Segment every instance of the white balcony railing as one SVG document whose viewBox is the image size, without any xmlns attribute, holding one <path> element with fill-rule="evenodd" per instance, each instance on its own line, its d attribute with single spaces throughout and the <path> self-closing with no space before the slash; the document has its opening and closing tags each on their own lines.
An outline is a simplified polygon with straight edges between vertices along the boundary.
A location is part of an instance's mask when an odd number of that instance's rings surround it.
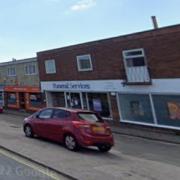
<svg viewBox="0 0 180 180">
<path fill-rule="evenodd" d="M 147 66 L 137 66 L 135 67 L 126 67 L 126 71 L 127 81 L 129 83 L 149 83 L 151 81 L 149 73 Z"/>
</svg>

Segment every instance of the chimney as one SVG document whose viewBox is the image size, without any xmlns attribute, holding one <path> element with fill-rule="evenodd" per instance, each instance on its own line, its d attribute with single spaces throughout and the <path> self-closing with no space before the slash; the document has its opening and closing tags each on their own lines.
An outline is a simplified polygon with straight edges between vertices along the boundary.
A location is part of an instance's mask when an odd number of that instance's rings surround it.
<svg viewBox="0 0 180 180">
<path fill-rule="evenodd" d="M 152 21 L 154 29 L 158 29 L 158 25 L 157 21 L 156 16 L 151 16 Z"/>
</svg>

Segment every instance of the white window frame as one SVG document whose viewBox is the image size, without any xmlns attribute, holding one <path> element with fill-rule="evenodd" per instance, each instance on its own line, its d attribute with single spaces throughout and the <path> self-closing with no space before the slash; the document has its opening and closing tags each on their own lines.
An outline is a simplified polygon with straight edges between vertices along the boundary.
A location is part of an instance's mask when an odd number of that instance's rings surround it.
<svg viewBox="0 0 180 180">
<path fill-rule="evenodd" d="M 54 59 L 47 59 L 49 60 L 45 60 L 45 68 L 46 74 L 55 74 L 56 72 L 56 64 Z M 52 64 L 53 68 L 53 71 L 49 71 L 48 66 L 48 62 L 53 62 L 53 66 Z"/>
<path fill-rule="evenodd" d="M 8 67 L 7 70 L 7 76 L 11 77 L 16 76 L 16 67 L 14 66 L 10 66 L 12 67 Z M 10 74 L 10 72 L 13 72 L 9 70 L 13 68 L 15 71 L 14 70 L 15 74 Z"/>
<path fill-rule="evenodd" d="M 137 49 L 123 50 L 122 55 L 123 53 L 123 60 L 126 67 L 127 67 L 127 63 L 126 60 L 127 58 L 131 58 L 144 57 L 144 62 L 146 67 L 147 65 L 147 63 L 145 53 L 143 48 L 139 48 Z M 143 53 L 140 55 L 128 55 L 127 57 L 126 53 L 133 52 L 137 52 L 135 51 L 140 51 Z"/>
<path fill-rule="evenodd" d="M 25 64 L 24 67 L 25 75 L 36 75 L 37 73 L 37 65 L 32 63 L 28 63 L 30 64 Z M 34 73 L 26 72 L 26 68 L 27 66 L 29 72 L 29 66 L 35 66 L 35 72 Z"/>
<path fill-rule="evenodd" d="M 78 71 L 92 71 L 93 69 L 92 61 L 91 56 L 90 54 L 83 54 L 85 55 L 80 55 L 76 56 L 77 62 Z M 88 58 L 90 62 L 90 68 L 81 69 L 80 64 L 81 58 L 85 58 L 84 57 Z"/>
</svg>

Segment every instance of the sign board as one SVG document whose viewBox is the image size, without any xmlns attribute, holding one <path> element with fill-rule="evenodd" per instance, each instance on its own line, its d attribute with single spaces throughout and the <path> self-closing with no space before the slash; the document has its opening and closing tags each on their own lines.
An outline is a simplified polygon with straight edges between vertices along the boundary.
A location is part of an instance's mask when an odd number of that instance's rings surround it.
<svg viewBox="0 0 180 180">
<path fill-rule="evenodd" d="M 45 91 L 70 91 L 87 92 L 93 92 L 91 91 L 98 92 L 114 92 L 119 91 L 121 85 L 121 81 L 119 80 L 90 80 L 88 81 L 49 81 L 41 82 L 41 89 Z"/>
</svg>

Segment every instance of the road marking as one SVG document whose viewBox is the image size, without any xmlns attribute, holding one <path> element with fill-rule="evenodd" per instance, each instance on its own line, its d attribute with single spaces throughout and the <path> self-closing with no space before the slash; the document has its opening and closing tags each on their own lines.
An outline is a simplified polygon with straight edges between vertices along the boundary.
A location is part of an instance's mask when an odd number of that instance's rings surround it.
<svg viewBox="0 0 180 180">
<path fill-rule="evenodd" d="M 0 154 L 1 154 L 11 159 L 15 160 L 15 161 L 31 168 L 37 171 L 38 171 L 43 174 L 53 179 L 54 180 L 66 180 L 69 178 L 66 178 L 61 175 L 60 175 L 54 171 L 47 168 L 43 167 L 28 160 L 12 153 L 1 148 L 0 149 Z"/>
</svg>

